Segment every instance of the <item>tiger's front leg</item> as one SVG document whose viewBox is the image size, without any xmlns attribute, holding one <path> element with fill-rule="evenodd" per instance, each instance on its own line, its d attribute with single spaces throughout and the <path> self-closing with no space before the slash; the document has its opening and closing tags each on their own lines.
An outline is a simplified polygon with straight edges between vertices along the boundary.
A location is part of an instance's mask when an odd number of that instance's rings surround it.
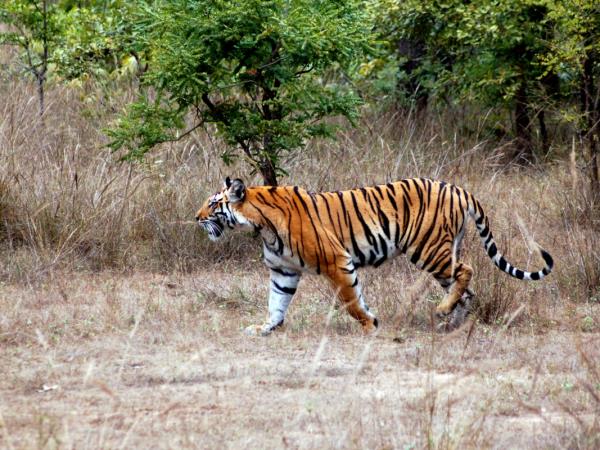
<svg viewBox="0 0 600 450">
<path fill-rule="evenodd" d="M 299 283 L 300 277 L 300 273 L 295 272 L 288 269 L 278 268 L 270 268 L 269 316 L 268 321 L 261 325 L 253 325 L 246 328 L 246 334 L 253 335 L 267 336 L 276 328 L 283 325 L 286 312 Z"/>
</svg>

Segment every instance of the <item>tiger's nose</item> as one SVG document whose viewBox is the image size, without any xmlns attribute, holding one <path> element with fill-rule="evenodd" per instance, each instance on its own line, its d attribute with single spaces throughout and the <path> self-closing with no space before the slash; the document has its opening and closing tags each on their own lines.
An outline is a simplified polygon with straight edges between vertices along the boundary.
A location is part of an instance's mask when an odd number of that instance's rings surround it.
<svg viewBox="0 0 600 450">
<path fill-rule="evenodd" d="M 200 216 L 198 213 L 195 217 L 196 221 L 200 221 Z"/>
</svg>

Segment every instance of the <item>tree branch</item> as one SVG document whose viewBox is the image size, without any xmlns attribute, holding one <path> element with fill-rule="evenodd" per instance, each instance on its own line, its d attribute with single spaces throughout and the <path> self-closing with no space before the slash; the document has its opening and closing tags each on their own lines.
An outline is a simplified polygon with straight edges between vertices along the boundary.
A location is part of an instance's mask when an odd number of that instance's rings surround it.
<svg viewBox="0 0 600 450">
<path fill-rule="evenodd" d="M 195 125 L 191 128 L 175 138 L 171 139 L 168 139 L 162 142 L 177 142 L 189 135 L 194 131 L 200 127 L 204 125 L 205 121 L 201 121 Z"/>
<path fill-rule="evenodd" d="M 207 93 L 203 93 L 201 97 L 203 102 L 209 109 L 215 118 L 216 118 L 224 124 L 229 127 L 230 123 L 228 119 L 224 116 L 217 106 L 211 101 Z M 254 161 L 251 150 L 249 145 L 237 136 L 235 136 L 235 139 L 241 147 L 245 154 L 253 161 Z"/>
</svg>

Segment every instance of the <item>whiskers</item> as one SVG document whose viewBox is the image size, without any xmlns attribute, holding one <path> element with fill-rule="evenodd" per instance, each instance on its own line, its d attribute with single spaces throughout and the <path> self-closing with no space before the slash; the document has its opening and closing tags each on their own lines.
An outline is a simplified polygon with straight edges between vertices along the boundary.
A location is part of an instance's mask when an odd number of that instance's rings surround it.
<svg viewBox="0 0 600 450">
<path fill-rule="evenodd" d="M 208 233 L 210 238 L 213 239 L 219 238 L 223 233 L 223 228 L 221 224 L 217 222 L 210 220 L 203 220 L 200 224 Z"/>
</svg>

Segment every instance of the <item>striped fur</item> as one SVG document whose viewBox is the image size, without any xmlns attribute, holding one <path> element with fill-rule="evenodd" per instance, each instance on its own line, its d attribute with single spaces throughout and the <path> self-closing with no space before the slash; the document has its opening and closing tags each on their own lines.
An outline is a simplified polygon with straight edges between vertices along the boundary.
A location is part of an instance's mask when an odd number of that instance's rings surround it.
<svg viewBox="0 0 600 450">
<path fill-rule="evenodd" d="M 286 311 L 303 272 L 310 272 L 323 275 L 329 279 L 349 313 L 361 323 L 367 333 L 377 328 L 377 320 L 369 311 L 364 300 L 356 269 L 368 265 L 377 266 L 399 254 L 405 254 L 418 267 L 431 273 L 448 293 L 436 309 L 439 316 L 447 315 L 474 295 L 468 286 L 474 270 L 460 260 L 459 252 L 468 216 L 473 219 L 487 253 L 497 267 L 517 279 L 540 280 L 551 272 L 553 263 L 550 253 L 540 250 L 546 266 L 537 272 L 528 272 L 514 267 L 499 253 L 480 203 L 467 191 L 451 184 L 420 178 L 345 191 L 313 193 L 295 186 L 273 187 L 245 187 L 241 180 L 227 180 L 223 190 L 209 198 L 197 214 L 198 223 L 205 228 L 211 239 L 218 239 L 226 228 L 247 228 L 259 232 L 263 241 L 265 262 L 271 272 L 271 288 L 269 298 L 269 320 L 263 325 L 249 329 L 252 333 L 266 334 L 283 323 Z"/>
</svg>

